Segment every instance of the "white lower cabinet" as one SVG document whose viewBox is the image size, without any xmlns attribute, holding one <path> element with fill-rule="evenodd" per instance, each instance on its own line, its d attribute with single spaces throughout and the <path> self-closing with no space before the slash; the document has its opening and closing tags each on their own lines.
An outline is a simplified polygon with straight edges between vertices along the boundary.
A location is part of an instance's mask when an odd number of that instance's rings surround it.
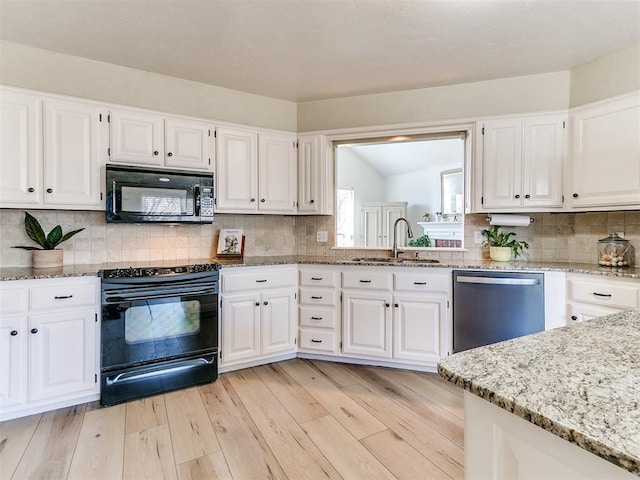
<svg viewBox="0 0 640 480">
<path fill-rule="evenodd" d="M 309 266 L 301 265 L 299 275 L 300 291 L 299 300 L 299 351 L 303 352 L 319 354 L 340 355 L 339 343 L 341 338 L 340 329 L 340 313 L 339 284 L 340 272 L 338 267 L 313 265 Z"/>
<path fill-rule="evenodd" d="M 575 323 L 606 315 L 617 313 L 626 310 L 640 308 L 640 284 L 637 280 L 621 278 L 601 277 L 583 274 L 567 274 L 567 312 L 570 323 Z"/>
<path fill-rule="evenodd" d="M 297 344 L 297 301 L 296 286 L 297 268 L 251 268 L 223 269 L 221 276 L 221 299 L 220 303 L 221 339 L 220 366 L 224 368 L 249 362 L 256 364 L 268 362 L 271 358 L 286 354 L 295 353 Z"/>
<path fill-rule="evenodd" d="M 94 277 L 14 281 L 0 282 L 0 416 L 2 420 L 97 399 L 99 395 L 97 377 L 99 366 L 98 279 Z"/>
<path fill-rule="evenodd" d="M 394 295 L 393 314 L 393 335 L 394 341 L 393 350 L 395 359 L 411 362 L 437 362 L 444 355 L 442 342 L 443 334 L 443 320 L 446 316 L 446 299 L 432 295 L 403 295 Z"/>
<path fill-rule="evenodd" d="M 392 358 L 391 331 L 391 305 L 392 297 L 390 293 L 375 293 L 344 290 L 343 295 L 343 354 L 350 354 L 372 356 L 383 358 Z"/>
</svg>

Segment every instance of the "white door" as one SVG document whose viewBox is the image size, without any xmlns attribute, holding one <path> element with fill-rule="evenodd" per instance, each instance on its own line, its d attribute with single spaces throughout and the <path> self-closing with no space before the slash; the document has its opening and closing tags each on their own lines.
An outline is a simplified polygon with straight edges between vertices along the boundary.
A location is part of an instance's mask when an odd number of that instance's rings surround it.
<svg viewBox="0 0 640 480">
<path fill-rule="evenodd" d="M 362 245 L 366 247 L 376 247 L 382 245 L 382 209 L 379 207 L 362 207 L 361 212 L 361 231 Z"/>
<path fill-rule="evenodd" d="M 571 191 L 573 206 L 628 205 L 637 206 L 640 202 L 640 100 L 632 97 L 578 110 L 572 116 L 572 191 Z"/>
<path fill-rule="evenodd" d="M 405 217 L 406 219 L 406 206 L 382 206 L 382 235 L 381 246 L 391 248 L 393 244 L 394 231 L 393 229 L 395 222 L 398 218 Z M 397 237 L 396 238 L 398 246 L 406 246 L 407 230 L 407 226 L 403 221 L 398 227 Z"/>
<path fill-rule="evenodd" d="M 618 313 L 624 311 L 623 309 L 618 309 L 609 307 L 588 305 L 572 303 L 569 306 L 569 318 L 572 323 L 576 323 L 607 315 Z"/>
<path fill-rule="evenodd" d="M 164 132 L 163 119 L 157 115 L 140 112 L 115 110 L 110 113 L 110 162 L 163 166 L 165 157 L 163 136 Z"/>
<path fill-rule="evenodd" d="M 239 361 L 259 357 L 261 353 L 260 316 L 261 303 L 259 295 L 251 293 L 238 295 L 227 295 L 222 297 L 221 312 L 222 336 L 222 348 L 221 363 L 225 365 L 235 363 Z"/>
<path fill-rule="evenodd" d="M 213 149 L 210 146 L 212 138 L 212 127 L 207 123 L 183 119 L 171 119 L 169 118 L 165 120 L 165 165 L 168 166 L 182 168 L 190 168 L 207 171 L 213 171 L 212 156 Z"/>
<path fill-rule="evenodd" d="M 436 362 L 444 355 L 442 345 L 444 320 L 445 316 L 446 299 L 422 295 L 398 295 L 394 297 L 393 336 L 394 341 L 393 358 L 402 360 L 424 362 Z"/>
<path fill-rule="evenodd" d="M 521 206 L 521 190 L 522 138 L 522 120 L 499 120 L 484 123 L 483 147 L 483 207 L 488 209 L 493 208 L 511 208 Z"/>
<path fill-rule="evenodd" d="M 538 117 L 524 120 L 523 169 L 523 207 L 562 207 L 562 188 L 564 153 L 564 125 L 566 124 L 564 115 Z"/>
<path fill-rule="evenodd" d="M 321 201 L 320 197 L 322 186 L 322 179 L 321 136 L 315 135 L 301 136 L 298 139 L 298 211 L 306 213 L 320 213 L 321 205 Z"/>
<path fill-rule="evenodd" d="M 39 204 L 43 199 L 42 179 L 42 103 L 38 98 L 11 92 L 3 91 L 0 97 L 0 204 Z"/>
<path fill-rule="evenodd" d="M 257 156 L 257 132 L 248 130 L 225 128 L 217 128 L 216 148 L 216 199 L 217 211 L 224 213 L 224 211 L 244 211 L 249 212 L 257 210 L 257 196 L 258 188 L 257 177 L 258 173 Z"/>
<path fill-rule="evenodd" d="M 44 196 L 44 203 L 59 205 L 90 206 L 99 206 L 101 202 L 100 159 L 100 138 L 99 131 L 101 110 L 95 105 L 82 102 L 45 100 L 45 105 Z"/>
<path fill-rule="evenodd" d="M 343 352 L 345 353 L 383 358 L 391 358 L 392 354 L 391 337 L 391 294 L 360 292 L 353 292 L 343 291 Z"/>
<path fill-rule="evenodd" d="M 295 290 L 289 289 L 280 290 L 262 293 L 262 320 L 261 324 L 262 342 L 262 355 L 267 355 L 281 353 L 294 352 L 296 348 L 295 340 L 297 327 Z"/>
<path fill-rule="evenodd" d="M 259 198 L 258 211 L 291 213 L 296 212 L 297 184 L 296 152 L 295 147 L 296 138 L 292 135 L 276 134 L 259 134 L 258 170 L 259 186 Z"/>
<path fill-rule="evenodd" d="M 94 390 L 96 385 L 95 356 L 96 330 L 95 311 L 91 309 L 33 315 L 29 316 L 29 363 L 30 367 L 29 390 L 29 400 L 32 401 L 89 390 Z"/>
<path fill-rule="evenodd" d="M 0 408 L 21 404 L 27 402 L 27 392 L 28 328 L 28 323 L 26 315 L 0 317 Z"/>
</svg>

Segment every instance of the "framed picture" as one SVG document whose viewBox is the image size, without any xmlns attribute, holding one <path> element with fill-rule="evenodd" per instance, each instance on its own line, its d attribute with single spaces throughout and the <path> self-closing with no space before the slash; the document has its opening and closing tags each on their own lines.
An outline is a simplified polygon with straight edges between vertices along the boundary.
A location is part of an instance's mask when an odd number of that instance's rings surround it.
<svg viewBox="0 0 640 480">
<path fill-rule="evenodd" d="M 218 256 L 240 256 L 243 254 L 244 246 L 244 238 L 242 229 L 221 229 L 218 242 L 217 253 Z"/>
</svg>

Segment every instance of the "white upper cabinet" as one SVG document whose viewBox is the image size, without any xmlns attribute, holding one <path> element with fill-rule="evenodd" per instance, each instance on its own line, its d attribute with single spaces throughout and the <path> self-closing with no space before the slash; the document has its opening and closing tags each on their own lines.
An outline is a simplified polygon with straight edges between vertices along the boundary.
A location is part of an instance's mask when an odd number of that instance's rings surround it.
<svg viewBox="0 0 640 480">
<path fill-rule="evenodd" d="M 296 211 L 297 184 L 296 151 L 295 147 L 296 139 L 295 135 L 285 134 L 263 134 L 258 134 L 259 144 L 258 156 L 259 200 L 258 210 L 262 212 L 291 213 Z"/>
<path fill-rule="evenodd" d="M 227 211 L 244 212 L 248 213 L 257 211 L 258 180 L 257 143 L 257 135 L 255 131 L 226 127 L 217 129 L 216 156 L 216 210 L 223 213 Z"/>
<path fill-rule="evenodd" d="M 1 143 L 0 150 L 0 207 L 21 208 L 102 209 L 101 179 L 101 167 L 106 159 L 106 135 L 107 129 L 106 108 L 91 102 L 25 94 L 2 89 L 2 116 L 0 128 Z"/>
<path fill-rule="evenodd" d="M 110 161 L 116 163 L 136 164 L 210 171 L 213 169 L 211 154 L 213 150 L 211 145 L 213 127 L 207 122 L 177 117 L 165 117 L 152 113 L 131 110 L 112 110 L 110 117 Z"/>
<path fill-rule="evenodd" d="M 483 210 L 502 210 L 550 208 L 562 207 L 562 180 L 564 149 L 564 136 L 565 116 L 559 115 L 542 115 L 520 118 L 485 121 L 477 124 L 479 146 L 477 150 L 482 167 L 480 187 L 481 195 L 481 205 Z"/>
<path fill-rule="evenodd" d="M 640 92 L 574 109 L 571 114 L 571 168 L 569 192 L 573 208 L 594 207 L 604 207 L 637 208 L 640 204 Z"/>
<path fill-rule="evenodd" d="M 307 135 L 298 137 L 298 212 L 308 214 L 333 214 L 333 197 L 334 193 L 333 182 L 333 149 L 324 136 L 320 135 Z"/>
</svg>

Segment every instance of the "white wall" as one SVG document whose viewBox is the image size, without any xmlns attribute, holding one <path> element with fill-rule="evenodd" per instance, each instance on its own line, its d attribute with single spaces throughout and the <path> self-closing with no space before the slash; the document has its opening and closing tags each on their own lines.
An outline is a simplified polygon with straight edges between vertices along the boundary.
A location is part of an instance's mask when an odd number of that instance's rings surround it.
<svg viewBox="0 0 640 480">
<path fill-rule="evenodd" d="M 242 92 L 129 68 L 116 65 L 58 53 L 3 41 L 0 45 L 0 84 L 37 90 L 172 113 L 295 132 L 297 128 L 297 103 Z"/>
<path fill-rule="evenodd" d="M 640 89 L 640 44 L 598 59 L 592 62 L 573 68 L 570 73 L 570 106 L 572 107 L 618 95 Z"/>
</svg>

